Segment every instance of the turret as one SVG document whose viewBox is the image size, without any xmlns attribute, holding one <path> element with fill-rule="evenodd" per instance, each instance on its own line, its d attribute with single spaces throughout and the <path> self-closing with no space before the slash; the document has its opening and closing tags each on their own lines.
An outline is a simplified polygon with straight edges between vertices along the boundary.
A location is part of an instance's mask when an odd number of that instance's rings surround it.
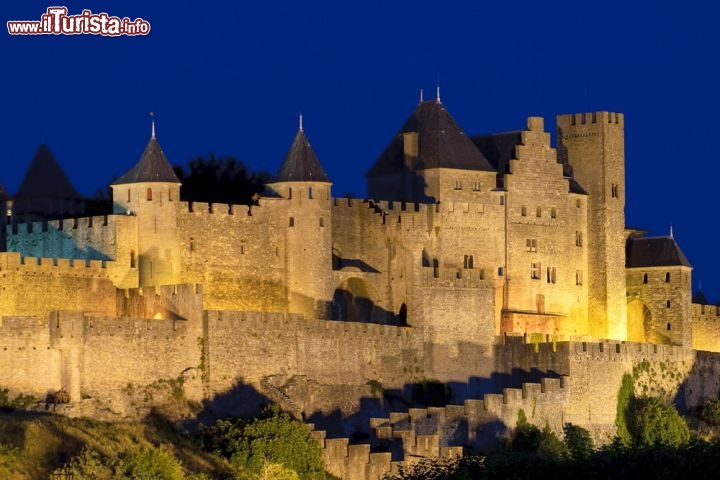
<svg viewBox="0 0 720 480">
<path fill-rule="evenodd" d="M 625 340 L 627 336 L 627 307 L 625 277 L 625 171 L 623 115 L 619 113 L 603 112 L 582 114 L 562 115 L 557 117 L 557 146 L 559 159 L 572 170 L 574 177 L 589 195 L 587 208 L 588 224 L 588 319 L 592 337 Z"/>
<path fill-rule="evenodd" d="M 48 146 L 42 142 L 38 148 L 19 188 L 13 199 L 12 208 L 12 215 L 19 221 L 33 221 L 80 216 L 85 214 L 86 201 L 83 196 L 79 194 L 66 175 Z"/>
<path fill-rule="evenodd" d="M 139 286 L 145 286 L 178 283 L 180 279 L 180 264 L 179 239 L 177 229 L 177 205 L 180 199 L 180 183 L 157 140 L 153 121 L 151 137 L 138 163 L 131 169 L 111 184 L 114 213 L 137 216 L 137 252 L 133 249 L 129 252 L 118 252 L 119 255 L 129 254 L 131 268 L 139 268 Z"/>
<path fill-rule="evenodd" d="M 300 313 L 310 318 L 327 318 L 332 295 L 330 282 L 332 266 L 331 191 L 331 184 L 303 130 L 301 116 L 300 125 L 278 174 L 266 187 L 284 200 L 285 208 L 280 208 L 281 216 L 276 222 L 285 227 L 286 287 L 287 310 L 291 313 Z"/>
<path fill-rule="evenodd" d="M 402 127 L 367 174 L 368 194 L 372 199 L 432 203 L 444 201 L 477 202 L 481 193 L 494 189 L 496 185 L 496 171 L 467 135 L 462 130 L 440 100 L 438 91 L 437 99 L 427 101 L 421 101 Z"/>
</svg>

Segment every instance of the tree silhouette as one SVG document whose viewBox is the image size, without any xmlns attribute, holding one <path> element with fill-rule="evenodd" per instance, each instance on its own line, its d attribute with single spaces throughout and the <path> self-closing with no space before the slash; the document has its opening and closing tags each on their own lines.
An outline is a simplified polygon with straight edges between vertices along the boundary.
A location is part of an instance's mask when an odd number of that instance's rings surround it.
<svg viewBox="0 0 720 480">
<path fill-rule="evenodd" d="M 252 172 L 240 161 L 232 157 L 221 157 L 217 158 L 211 153 L 207 158 L 198 157 L 190 161 L 187 167 L 187 173 L 183 166 L 175 166 L 174 171 L 182 184 L 181 191 L 181 200 L 186 201 L 193 201 L 213 203 L 238 204 L 251 204 L 254 195 L 264 190 L 264 185 L 269 180 L 270 176 L 267 172 Z"/>
</svg>

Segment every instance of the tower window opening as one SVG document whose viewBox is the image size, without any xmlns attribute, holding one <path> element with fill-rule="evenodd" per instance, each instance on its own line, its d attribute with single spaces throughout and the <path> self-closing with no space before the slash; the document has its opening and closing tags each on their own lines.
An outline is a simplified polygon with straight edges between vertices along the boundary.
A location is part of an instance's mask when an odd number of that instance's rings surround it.
<svg viewBox="0 0 720 480">
<path fill-rule="evenodd" d="M 131 201 L 131 192 L 129 188 L 127 191 L 127 203 L 130 203 Z"/>
<path fill-rule="evenodd" d="M 504 196 L 501 196 L 499 202 L 500 205 L 505 205 L 505 200 Z"/>
<path fill-rule="evenodd" d="M 576 284 L 577 286 L 581 286 L 583 283 L 583 277 L 582 270 L 577 270 L 576 273 Z"/>
<path fill-rule="evenodd" d="M 321 228 L 324 227 L 324 221 L 323 217 L 320 217 L 319 220 L 319 225 Z"/>
<path fill-rule="evenodd" d="M 551 218 L 555 219 L 557 216 L 557 211 L 555 207 L 552 207 L 550 212 L 551 214 Z"/>
<path fill-rule="evenodd" d="M 292 189 L 290 186 L 288 189 L 288 199 L 292 199 Z"/>
<path fill-rule="evenodd" d="M 583 242 L 582 233 L 581 231 L 576 231 L 576 246 L 582 246 Z"/>
<path fill-rule="evenodd" d="M 537 240 L 535 239 L 527 239 L 526 242 L 526 251 L 529 252 L 537 252 Z"/>
<path fill-rule="evenodd" d="M 147 201 L 152 201 L 152 188 L 147 188 Z"/>
<path fill-rule="evenodd" d="M 542 216 L 542 211 L 541 207 L 537 207 L 536 212 L 536 217 L 541 218 Z"/>
<path fill-rule="evenodd" d="M 532 262 L 531 265 L 531 279 L 540 279 L 541 273 L 541 264 L 538 262 Z"/>
<path fill-rule="evenodd" d="M 457 190 L 462 190 L 462 185 L 461 181 L 456 180 L 454 189 Z"/>
<path fill-rule="evenodd" d="M 474 182 L 473 187 L 473 191 L 480 191 L 481 189 L 480 184 L 481 186 L 480 182 Z"/>
<path fill-rule="evenodd" d="M 309 199 L 313 199 L 313 191 L 312 187 L 309 187 L 308 190 L 308 197 Z"/>
<path fill-rule="evenodd" d="M 670 283 L 671 279 L 671 277 L 669 272 L 668 271 L 665 275 L 665 281 L 666 283 Z"/>
<path fill-rule="evenodd" d="M 190 237 L 189 248 L 190 252 L 194 252 L 195 250 L 195 248 L 194 237 Z"/>
<path fill-rule="evenodd" d="M 619 196 L 619 194 L 618 185 L 613 183 L 611 187 L 611 194 L 613 198 L 618 198 Z"/>
<path fill-rule="evenodd" d="M 133 250 L 131 250 L 130 255 L 130 268 L 136 268 L 136 260 L 135 251 Z"/>
<path fill-rule="evenodd" d="M 464 257 L 464 261 L 463 268 L 468 269 L 472 269 L 473 267 L 473 256 L 471 255 L 465 255 Z"/>
<path fill-rule="evenodd" d="M 289 227 L 293 227 L 295 226 L 295 222 L 294 217 L 290 217 L 289 220 Z"/>
<path fill-rule="evenodd" d="M 168 201 L 173 201 L 172 188 L 173 187 L 169 187 L 168 190 Z"/>
<path fill-rule="evenodd" d="M 645 273 L 643 275 L 643 284 L 648 284 L 648 275 L 649 274 Z"/>
<path fill-rule="evenodd" d="M 670 308 L 671 306 L 671 301 L 669 300 L 667 300 L 666 304 L 666 308 Z"/>
<path fill-rule="evenodd" d="M 671 325 L 669 321 L 667 324 L 667 331 L 671 331 Z"/>
<path fill-rule="evenodd" d="M 522 206 L 521 209 L 521 215 L 523 216 L 527 216 L 527 208 L 526 206 Z"/>
</svg>

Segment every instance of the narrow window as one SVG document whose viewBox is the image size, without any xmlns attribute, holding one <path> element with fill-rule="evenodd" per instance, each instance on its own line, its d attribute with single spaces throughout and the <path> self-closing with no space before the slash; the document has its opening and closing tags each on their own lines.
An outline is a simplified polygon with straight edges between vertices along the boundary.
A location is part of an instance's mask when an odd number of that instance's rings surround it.
<svg viewBox="0 0 720 480">
<path fill-rule="evenodd" d="M 474 182 L 473 187 L 473 191 L 480 191 L 481 189 L 480 184 L 481 186 L 480 182 Z"/>
<path fill-rule="evenodd" d="M 529 252 L 536 252 L 537 250 L 537 240 L 535 239 L 527 239 L 526 242 L 526 251 Z"/>
<path fill-rule="evenodd" d="M 484 269 L 480 269 L 479 272 L 479 278 L 480 280 L 484 280 Z"/>
<path fill-rule="evenodd" d="M 321 216 L 319 219 L 319 225 L 321 228 L 324 227 L 324 220 Z"/>
<path fill-rule="evenodd" d="M 309 199 L 313 199 L 313 192 L 312 187 L 309 187 L 308 190 L 308 197 Z"/>
<path fill-rule="evenodd" d="M 134 250 L 131 250 L 130 255 L 130 267 L 132 268 L 136 268 L 136 259 Z"/>
<path fill-rule="evenodd" d="M 648 274 L 646 273 L 644 274 L 643 275 L 643 284 L 647 284 L 648 282 Z"/>
<path fill-rule="evenodd" d="M 521 209 L 521 214 L 522 216 L 526 216 L 527 214 L 527 210 L 526 206 L 522 206 Z"/>
<path fill-rule="evenodd" d="M 582 272 L 581 270 L 577 270 L 576 273 L 576 285 L 580 286 L 581 285 L 583 284 L 583 277 Z"/>
<path fill-rule="evenodd" d="M 131 201 L 131 192 L 129 188 L 127 191 L 127 203 L 130 203 Z"/>
<path fill-rule="evenodd" d="M 669 300 L 667 300 L 666 304 L 666 308 L 670 308 L 671 306 L 671 301 Z"/>
<path fill-rule="evenodd" d="M 580 231 L 576 231 L 576 246 L 582 246 L 583 242 L 582 236 L 582 232 Z"/>
<path fill-rule="evenodd" d="M 504 267 L 498 267 L 498 276 L 503 276 L 504 274 Z"/>
<path fill-rule="evenodd" d="M 461 182 L 456 180 L 454 189 L 457 190 L 461 190 L 462 188 L 462 184 Z"/>
<path fill-rule="evenodd" d="M 670 274 L 668 271 L 665 276 L 665 281 L 666 283 L 670 283 L 670 278 L 671 280 Z"/>
<path fill-rule="evenodd" d="M 546 279 L 547 283 L 556 283 L 556 268 L 554 267 L 547 267 L 546 275 Z"/>
<path fill-rule="evenodd" d="M 194 237 L 190 237 L 189 248 L 190 252 L 194 252 L 195 248 L 194 239 Z"/>
<path fill-rule="evenodd" d="M 244 240 L 241 240 L 240 249 L 240 254 L 243 255 L 245 254 L 245 249 Z"/>
<path fill-rule="evenodd" d="M 576 206 L 577 208 L 581 208 L 581 201 L 582 200 L 578 199 L 576 201 Z"/>
<path fill-rule="evenodd" d="M 541 207 L 537 207 L 536 212 L 536 217 L 541 218 L 542 216 L 542 211 Z"/>
<path fill-rule="evenodd" d="M 611 189 L 611 194 L 613 198 L 617 198 L 619 197 L 618 190 L 618 185 L 616 184 L 612 184 Z"/>
<path fill-rule="evenodd" d="M 472 255 L 470 255 L 469 258 L 469 268 L 472 269 L 474 268 L 474 259 Z"/>
<path fill-rule="evenodd" d="M 168 201 L 173 201 L 172 191 L 172 187 L 171 186 L 168 190 Z"/>
<path fill-rule="evenodd" d="M 294 221 L 294 217 L 290 217 L 289 220 L 289 227 L 294 227 L 295 223 Z"/>
<path fill-rule="evenodd" d="M 439 276 L 439 263 L 437 259 L 434 259 L 433 262 L 433 274 L 434 278 L 438 278 Z"/>
<path fill-rule="evenodd" d="M 540 279 L 541 271 L 541 264 L 538 262 L 532 262 L 531 265 L 531 279 Z"/>
<path fill-rule="evenodd" d="M 504 205 L 505 204 L 505 200 L 504 196 L 501 196 L 500 199 L 500 205 Z"/>
<path fill-rule="evenodd" d="M 671 329 L 671 325 L 669 321 L 667 324 L 667 331 L 670 331 Z"/>
<path fill-rule="evenodd" d="M 288 189 L 288 199 L 292 199 L 292 189 L 290 186 Z"/>
<path fill-rule="evenodd" d="M 152 201 L 152 190 L 151 188 L 147 188 L 147 201 Z"/>
<path fill-rule="evenodd" d="M 555 219 L 557 215 L 557 211 L 555 207 L 552 207 L 551 210 L 551 218 Z"/>
</svg>

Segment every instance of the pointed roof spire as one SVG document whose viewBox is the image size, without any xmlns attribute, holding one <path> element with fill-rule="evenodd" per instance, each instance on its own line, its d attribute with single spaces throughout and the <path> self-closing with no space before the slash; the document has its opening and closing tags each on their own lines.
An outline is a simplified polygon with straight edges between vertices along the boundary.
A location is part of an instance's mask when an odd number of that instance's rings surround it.
<svg viewBox="0 0 720 480">
<path fill-rule="evenodd" d="M 419 103 L 422 103 L 424 100 L 424 93 L 422 88 L 420 89 L 419 98 Z"/>
<path fill-rule="evenodd" d="M 38 148 L 25 176 L 15 196 L 15 199 L 34 198 L 54 198 L 77 199 L 84 198 L 77 191 L 68 178 L 52 153 L 46 144 L 41 143 Z"/>
<path fill-rule="evenodd" d="M 291 146 L 280 169 L 273 182 L 320 182 L 331 183 L 327 176 L 309 142 L 302 128 L 302 123 L 294 138 Z"/>
<path fill-rule="evenodd" d="M 440 82 L 438 81 L 436 88 L 436 101 L 437 103 L 441 103 L 440 88 Z"/>
<path fill-rule="evenodd" d="M 299 115 L 299 130 L 302 131 L 303 131 L 303 116 L 301 112 Z"/>
<path fill-rule="evenodd" d="M 155 128 L 154 113 L 151 113 L 152 122 L 151 137 L 139 161 L 126 173 L 111 183 L 112 185 L 153 182 L 181 184 L 168 160 L 159 144 L 155 135 Z"/>
<path fill-rule="evenodd" d="M 674 237 L 673 226 L 671 222 L 670 226 L 670 230 L 669 234 L 670 238 L 674 239 Z"/>
</svg>

